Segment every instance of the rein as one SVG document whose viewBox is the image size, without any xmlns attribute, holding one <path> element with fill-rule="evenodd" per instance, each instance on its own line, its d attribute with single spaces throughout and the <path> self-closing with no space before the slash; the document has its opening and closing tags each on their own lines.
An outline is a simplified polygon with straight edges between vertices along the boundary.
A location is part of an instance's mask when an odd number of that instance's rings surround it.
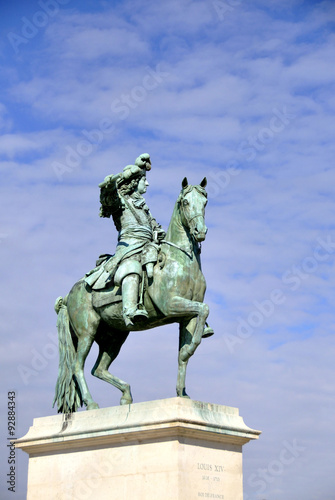
<svg viewBox="0 0 335 500">
<path fill-rule="evenodd" d="M 188 251 L 184 249 L 173 243 L 166 240 L 161 240 L 161 243 L 164 243 L 173 247 L 181 251 L 187 255 L 191 260 L 192 258 L 192 254 L 187 252 Z M 190 250 L 191 251 L 192 251 L 191 247 Z"/>
<path fill-rule="evenodd" d="M 192 218 L 188 220 L 188 224 L 189 223 L 195 219 L 195 218 L 199 217 L 203 217 L 203 216 L 202 214 L 198 214 L 192 217 Z M 184 215 L 184 216 L 186 220 L 185 212 Z"/>
</svg>

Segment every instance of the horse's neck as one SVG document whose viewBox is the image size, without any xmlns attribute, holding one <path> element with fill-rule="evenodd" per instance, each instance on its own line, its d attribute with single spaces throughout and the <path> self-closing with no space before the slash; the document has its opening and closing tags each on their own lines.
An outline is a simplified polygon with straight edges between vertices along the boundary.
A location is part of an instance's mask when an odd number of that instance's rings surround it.
<svg viewBox="0 0 335 500">
<path fill-rule="evenodd" d="M 196 249 L 192 239 L 189 232 L 182 223 L 180 213 L 178 202 L 177 202 L 174 208 L 174 210 L 168 229 L 166 236 L 166 240 L 176 245 L 182 249 L 189 254 L 191 253 L 195 253 Z"/>
</svg>

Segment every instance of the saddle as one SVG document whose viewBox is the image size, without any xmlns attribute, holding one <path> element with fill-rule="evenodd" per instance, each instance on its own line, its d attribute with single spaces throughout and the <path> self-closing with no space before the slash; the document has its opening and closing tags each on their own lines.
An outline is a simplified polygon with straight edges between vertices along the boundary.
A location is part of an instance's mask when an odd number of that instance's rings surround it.
<svg viewBox="0 0 335 500">
<path fill-rule="evenodd" d="M 122 295 L 121 286 L 114 284 L 114 277 L 123 257 L 109 254 L 104 254 L 99 256 L 98 260 L 96 262 L 96 267 L 87 273 L 86 274 L 84 280 L 90 287 L 92 291 L 93 306 L 98 307 L 122 301 Z M 145 274 L 145 270 L 148 263 L 156 263 L 158 259 L 158 247 L 155 243 L 150 243 L 141 248 L 140 260 Z M 138 253 L 138 248 L 136 247 L 130 254 Z M 141 294 L 143 299 L 143 286 L 142 288 Z"/>
<path fill-rule="evenodd" d="M 101 306 L 122 301 L 121 288 L 112 283 L 112 278 L 109 272 L 106 271 L 104 264 L 108 262 L 109 260 L 112 261 L 113 255 L 109 254 L 104 254 L 99 256 L 96 262 L 96 267 L 87 273 L 86 274 L 84 280 L 89 285 L 92 290 L 92 299 L 94 307 L 101 307 Z"/>
<path fill-rule="evenodd" d="M 101 307 L 105 305 L 108 305 L 113 303 L 122 302 L 121 287 L 115 285 L 101 290 L 92 290 L 92 301 L 94 307 Z"/>
</svg>

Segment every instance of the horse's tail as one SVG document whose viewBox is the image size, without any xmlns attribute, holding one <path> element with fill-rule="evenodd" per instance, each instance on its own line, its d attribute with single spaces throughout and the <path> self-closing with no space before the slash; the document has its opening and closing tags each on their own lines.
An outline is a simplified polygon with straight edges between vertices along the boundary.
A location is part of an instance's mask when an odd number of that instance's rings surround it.
<svg viewBox="0 0 335 500">
<path fill-rule="evenodd" d="M 74 377 L 73 368 L 76 356 L 76 351 L 73 342 L 70 327 L 69 317 L 66 302 L 66 298 L 58 297 L 55 303 L 55 310 L 58 316 L 57 324 L 59 343 L 59 366 L 58 377 L 56 385 L 53 407 L 57 401 L 58 412 L 65 413 L 71 413 L 76 411 L 78 407 L 82 406 L 82 400 L 79 388 Z"/>
</svg>

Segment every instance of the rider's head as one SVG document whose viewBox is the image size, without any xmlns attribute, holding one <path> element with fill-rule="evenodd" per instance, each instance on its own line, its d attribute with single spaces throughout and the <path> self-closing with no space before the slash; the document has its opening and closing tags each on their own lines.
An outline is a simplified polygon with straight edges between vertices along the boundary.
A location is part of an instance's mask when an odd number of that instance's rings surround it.
<svg viewBox="0 0 335 500">
<path fill-rule="evenodd" d="M 146 168 L 141 167 L 137 165 L 127 165 L 123 170 L 119 178 L 118 183 L 118 188 L 123 195 L 130 194 L 136 191 L 141 180 L 146 177 Z"/>
</svg>

